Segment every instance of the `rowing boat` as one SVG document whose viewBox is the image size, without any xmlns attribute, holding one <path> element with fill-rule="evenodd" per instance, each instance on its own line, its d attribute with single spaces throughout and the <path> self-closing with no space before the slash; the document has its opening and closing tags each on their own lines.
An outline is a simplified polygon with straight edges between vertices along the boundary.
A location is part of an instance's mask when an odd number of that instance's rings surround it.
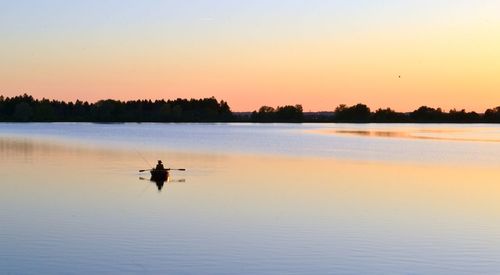
<svg viewBox="0 0 500 275">
<path fill-rule="evenodd" d="M 169 171 L 166 169 L 152 169 L 151 171 L 150 169 L 151 176 L 151 180 L 156 181 L 165 181 L 167 180 L 169 175 Z"/>
</svg>

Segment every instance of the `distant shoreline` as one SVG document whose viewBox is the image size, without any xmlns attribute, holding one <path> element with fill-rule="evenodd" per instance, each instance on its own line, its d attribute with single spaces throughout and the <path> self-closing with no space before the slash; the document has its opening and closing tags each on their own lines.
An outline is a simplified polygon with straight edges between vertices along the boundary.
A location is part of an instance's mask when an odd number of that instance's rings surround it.
<svg viewBox="0 0 500 275">
<path fill-rule="evenodd" d="M 208 121 L 200 122 L 195 121 L 177 122 L 166 122 L 144 121 L 139 122 L 135 121 L 106 122 L 85 121 L 0 121 L 0 125 L 3 124 L 54 124 L 62 123 L 89 124 L 115 125 L 120 124 L 260 124 L 264 125 L 269 124 L 353 124 L 358 125 L 381 124 L 400 124 L 404 125 L 413 124 L 444 124 L 442 125 L 451 124 L 449 125 L 458 124 L 467 124 L 472 125 L 476 124 L 493 125 L 500 124 L 500 122 L 346 122 L 324 121 L 313 121 L 291 122 L 282 121 L 270 122 L 237 121 L 214 121 L 206 122 Z"/>
<path fill-rule="evenodd" d="M 447 112 L 439 108 L 434 108 L 423 106 L 412 112 L 398 112 L 389 108 L 373 111 L 367 106 L 363 104 L 357 104 L 352 106 L 340 105 L 332 111 L 320 112 L 304 112 L 301 104 L 275 107 L 263 106 L 252 112 L 232 112 L 230 107 L 226 101 L 214 98 L 161 100 L 137 100 L 133 101 L 101 100 L 95 103 L 91 103 L 79 101 L 71 102 L 43 99 L 35 99 L 29 95 L 25 94 L 14 97 L 6 97 L 0 96 L 0 122 L 78 122 L 101 123 L 204 123 L 226 123 L 231 122 L 244 123 L 387 123 L 419 124 L 440 123 L 463 124 L 493 124 L 500 123 L 500 106 L 488 109 L 484 113 L 470 112 L 453 109 Z"/>
</svg>

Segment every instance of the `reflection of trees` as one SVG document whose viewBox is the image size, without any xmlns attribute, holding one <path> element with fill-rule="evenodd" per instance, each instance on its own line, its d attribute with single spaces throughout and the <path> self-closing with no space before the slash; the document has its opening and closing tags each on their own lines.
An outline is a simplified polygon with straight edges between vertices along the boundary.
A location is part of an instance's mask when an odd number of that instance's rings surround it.
<svg viewBox="0 0 500 275">
<path fill-rule="evenodd" d="M 22 154 L 25 155 L 29 155 L 34 153 L 35 147 L 34 143 L 28 140 L 17 140 L 0 138 L 0 156 L 3 157 L 9 158 L 11 154 L 16 155 Z"/>
</svg>

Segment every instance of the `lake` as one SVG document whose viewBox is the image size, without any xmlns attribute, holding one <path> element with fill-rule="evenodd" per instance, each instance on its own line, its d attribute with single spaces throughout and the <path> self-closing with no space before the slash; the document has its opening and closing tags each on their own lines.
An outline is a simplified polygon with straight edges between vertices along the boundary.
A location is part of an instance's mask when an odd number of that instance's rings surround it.
<svg viewBox="0 0 500 275">
<path fill-rule="evenodd" d="M 500 267 L 500 125 L 422 124 L 97 124 L 78 123 L 28 124 L 2 123 L 0 130 L 0 274 L 68 274 L 123 273 L 198 274 L 448 274 L 499 274 Z M 173 171 L 166 183 L 149 182 L 149 174 L 137 172 L 152 167 L 160 158 L 170 168 L 187 168 L 185 172 Z"/>
</svg>

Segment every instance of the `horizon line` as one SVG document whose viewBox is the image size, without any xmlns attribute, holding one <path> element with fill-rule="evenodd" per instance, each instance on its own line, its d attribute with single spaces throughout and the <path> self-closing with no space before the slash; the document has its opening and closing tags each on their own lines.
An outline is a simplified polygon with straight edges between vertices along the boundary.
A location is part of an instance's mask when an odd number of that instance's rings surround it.
<svg viewBox="0 0 500 275">
<path fill-rule="evenodd" d="M 5 98 L 3 99 L 27 96 L 31 97 L 35 100 L 42 101 L 40 100 L 58 101 L 66 103 L 75 103 L 79 101 L 83 103 L 95 104 L 100 101 L 104 101 L 108 100 L 124 102 L 137 101 L 166 101 L 180 99 L 190 100 L 193 99 L 205 99 L 214 98 L 219 102 L 224 101 L 231 107 L 228 100 L 220 99 L 215 96 L 201 97 L 186 97 L 164 98 L 145 98 L 127 99 L 105 98 L 97 100 L 83 100 L 79 99 L 71 100 L 57 99 L 44 97 L 40 98 L 27 93 L 23 93 L 15 96 L 6 96 L 0 93 L 0 98 Z M 439 106 L 433 107 L 433 105 L 426 104 L 418 106 L 414 110 L 400 111 L 389 106 L 376 108 L 372 109 L 369 105 L 362 102 L 348 104 L 346 103 L 340 103 L 336 105 L 332 105 L 333 110 L 319 110 L 315 111 L 311 110 L 304 110 L 304 113 L 311 113 L 334 112 L 336 108 L 342 105 L 348 106 L 354 106 L 360 104 L 365 105 L 372 111 L 389 109 L 401 113 L 410 113 L 417 110 L 421 107 L 427 107 L 435 109 L 440 109 L 444 112 L 448 112 L 453 110 L 458 111 L 474 112 L 480 114 L 482 114 L 489 109 L 500 107 L 500 104 L 487 107 L 483 111 L 470 110 L 463 108 L 454 107 L 448 110 Z M 300 103 L 296 103 L 294 104 L 279 104 L 275 106 L 271 106 L 268 104 L 261 105 L 253 110 L 231 110 L 231 112 L 238 113 L 251 113 L 258 110 L 262 107 L 266 106 L 271 107 L 295 106 L 297 105 L 304 106 Z"/>
</svg>

